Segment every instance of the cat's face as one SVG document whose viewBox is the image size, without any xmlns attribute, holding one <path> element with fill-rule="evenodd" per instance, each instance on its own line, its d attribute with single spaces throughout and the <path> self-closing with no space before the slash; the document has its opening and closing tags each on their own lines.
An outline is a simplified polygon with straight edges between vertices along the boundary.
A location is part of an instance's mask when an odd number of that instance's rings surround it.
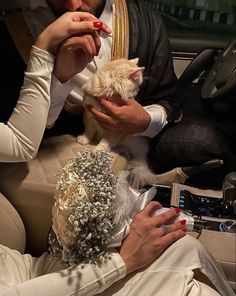
<svg viewBox="0 0 236 296">
<path fill-rule="evenodd" d="M 126 101 L 129 98 L 134 98 L 137 94 L 139 90 L 139 86 L 143 80 L 143 75 L 144 67 L 139 67 L 137 64 L 139 59 L 126 60 L 128 59 L 119 59 L 110 62 L 102 69 L 109 73 L 109 76 L 111 80 L 111 87 L 114 93 L 117 93 L 121 95 L 122 99 Z"/>
<path fill-rule="evenodd" d="M 109 62 L 95 73 L 94 76 L 85 83 L 82 88 L 87 95 L 99 98 L 100 97 L 106 97 L 108 98 L 114 95 L 120 95 L 122 101 L 125 102 L 130 98 L 134 98 L 138 93 L 139 87 L 143 80 L 143 73 L 144 67 L 140 67 L 137 65 L 138 59 L 129 60 L 125 59 L 118 59 Z"/>
</svg>

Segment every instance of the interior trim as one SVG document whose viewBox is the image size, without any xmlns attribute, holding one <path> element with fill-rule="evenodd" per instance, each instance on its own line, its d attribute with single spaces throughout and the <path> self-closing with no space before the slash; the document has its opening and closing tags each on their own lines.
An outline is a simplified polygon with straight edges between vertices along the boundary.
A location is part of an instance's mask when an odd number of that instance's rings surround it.
<svg viewBox="0 0 236 296">
<path fill-rule="evenodd" d="M 228 43 L 234 39 L 235 39 L 235 36 L 223 36 L 223 37 L 216 35 L 199 34 L 187 33 L 171 33 L 170 31 L 169 36 L 170 41 L 171 45 L 171 48 L 173 52 L 184 53 L 186 52 L 190 54 L 191 53 L 195 54 L 200 52 L 205 49 L 224 49 L 227 45 Z"/>
<path fill-rule="evenodd" d="M 172 51 L 172 56 L 177 59 L 182 60 L 182 59 L 187 60 L 191 60 L 195 58 L 198 54 L 197 52 L 180 52 Z"/>
</svg>

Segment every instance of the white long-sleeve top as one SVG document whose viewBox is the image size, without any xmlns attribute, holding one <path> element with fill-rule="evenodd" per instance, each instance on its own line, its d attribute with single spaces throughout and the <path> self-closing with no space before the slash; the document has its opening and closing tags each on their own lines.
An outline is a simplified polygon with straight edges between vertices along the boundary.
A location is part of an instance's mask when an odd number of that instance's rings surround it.
<svg viewBox="0 0 236 296">
<path fill-rule="evenodd" d="M 50 104 L 50 95 L 51 79 L 54 62 L 54 56 L 45 51 L 33 46 L 31 52 L 28 66 L 25 75 L 24 81 L 17 104 L 7 124 L 0 123 L 0 162 L 15 162 L 28 160 L 33 158 L 36 154 L 43 136 L 48 116 Z"/>
<path fill-rule="evenodd" d="M 45 253 L 38 258 L 34 258 L 28 254 L 22 255 L 18 251 L 9 249 L 7 247 L 0 245 L 0 296 L 30 296 L 34 295 L 43 296 L 70 296 L 74 295 L 87 296 L 91 296 L 100 293 L 109 287 L 114 283 L 125 277 L 126 273 L 125 265 L 119 254 L 115 251 L 109 254 L 109 258 L 100 265 L 88 264 L 81 264 L 68 269 L 62 269 L 59 263 L 51 258 L 51 256 Z"/>
</svg>

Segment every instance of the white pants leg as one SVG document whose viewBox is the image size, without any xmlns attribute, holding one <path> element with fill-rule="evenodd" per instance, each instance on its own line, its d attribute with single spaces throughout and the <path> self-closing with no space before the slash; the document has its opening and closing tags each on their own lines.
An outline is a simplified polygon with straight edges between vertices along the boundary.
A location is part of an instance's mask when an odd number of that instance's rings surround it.
<svg viewBox="0 0 236 296">
<path fill-rule="evenodd" d="M 113 295 L 118 296 L 131 296 L 144 295 L 148 296 L 161 295 L 159 296 L 167 295 L 182 296 L 186 295 L 203 296 L 217 295 L 226 296 L 231 296 L 235 295 L 230 287 L 224 274 L 217 262 L 206 250 L 200 242 L 187 234 L 185 237 L 179 240 L 168 248 L 156 261 L 145 270 L 139 272 L 132 276 L 129 276 L 116 283 L 110 288 L 101 294 L 103 296 Z M 209 279 L 217 289 L 219 293 L 208 286 L 194 279 L 193 269 L 200 269 Z"/>
<path fill-rule="evenodd" d="M 40 258 L 33 258 L 28 255 L 23 255 L 0 245 L 0 296 L 49 296 L 54 295 L 61 296 L 78 295 L 83 296 L 95 295 L 100 292 L 104 296 L 112 295 L 121 296 L 161 296 L 165 295 L 186 296 L 203 296 L 208 295 L 214 296 L 218 294 L 209 287 L 193 279 L 194 275 L 193 270 L 199 268 L 212 282 L 218 290 L 221 296 L 233 296 L 234 294 L 217 263 L 198 241 L 188 235 L 172 245 L 164 252 L 162 256 L 146 269 L 121 279 L 124 275 L 123 267 L 118 255 L 115 259 L 109 259 L 107 264 L 101 267 L 96 267 L 88 265 L 83 268 L 81 266 L 71 269 L 60 271 L 61 267 L 52 260 L 50 256 L 45 253 Z M 105 288 L 109 288 L 106 291 L 102 292 Z"/>
</svg>

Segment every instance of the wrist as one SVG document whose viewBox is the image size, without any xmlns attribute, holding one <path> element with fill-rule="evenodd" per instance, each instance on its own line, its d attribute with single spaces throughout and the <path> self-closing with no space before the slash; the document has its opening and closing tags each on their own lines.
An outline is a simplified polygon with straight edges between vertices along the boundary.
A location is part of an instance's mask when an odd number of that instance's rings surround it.
<svg viewBox="0 0 236 296">
<path fill-rule="evenodd" d="M 135 272 L 134 264 L 135 263 L 131 261 L 133 260 L 129 260 L 131 259 L 124 256 L 121 254 L 120 255 L 121 257 L 124 262 L 126 270 L 126 275 L 127 275 L 133 272 L 134 270 Z"/>
<path fill-rule="evenodd" d="M 62 84 L 70 80 L 72 76 L 73 75 L 69 75 L 71 74 L 66 72 L 68 71 L 65 70 L 64 64 L 63 64 L 60 62 L 59 63 L 56 57 L 56 60 L 53 71 L 54 76 L 59 80 Z M 60 60 L 60 58 L 58 59 Z"/>
<path fill-rule="evenodd" d="M 58 75 L 54 70 L 53 73 L 57 80 L 62 84 L 67 82 L 71 79 L 62 75 Z"/>
<path fill-rule="evenodd" d="M 52 41 L 49 34 L 48 30 L 44 30 L 44 31 L 40 33 L 35 43 L 35 47 L 36 46 L 41 49 L 46 51 L 54 55 L 56 54 L 55 46 L 53 46 Z"/>
<path fill-rule="evenodd" d="M 146 111 L 145 110 L 142 122 L 143 123 L 142 126 L 142 130 L 138 131 L 141 133 L 147 130 L 151 122 L 151 118 L 150 114 Z"/>
</svg>

